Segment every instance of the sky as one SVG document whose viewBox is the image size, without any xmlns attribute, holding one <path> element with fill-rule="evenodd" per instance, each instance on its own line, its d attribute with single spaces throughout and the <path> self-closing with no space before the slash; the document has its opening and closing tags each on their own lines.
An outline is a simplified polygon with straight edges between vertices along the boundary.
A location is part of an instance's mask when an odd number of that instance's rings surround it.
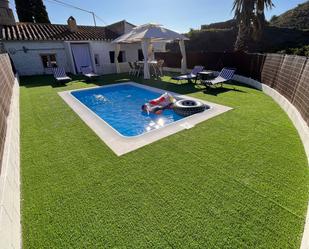
<svg viewBox="0 0 309 249">
<path fill-rule="evenodd" d="M 104 26 L 124 19 L 133 24 L 138 25 L 148 23 L 158 23 L 179 32 L 187 32 L 191 28 L 198 29 L 203 24 L 207 24 L 221 21 L 225 21 L 233 17 L 232 8 L 233 0 L 157 0 L 155 1 L 145 0 L 62 0 L 61 1 L 95 12 L 103 21 L 97 19 L 97 25 Z M 93 25 L 93 20 L 91 14 L 60 5 L 51 0 L 44 0 L 51 22 L 59 24 L 65 23 L 69 16 L 74 16 L 78 24 L 83 25 Z M 274 15 L 278 15 L 296 6 L 301 3 L 306 2 L 305 0 L 273 0 L 275 8 L 266 12 L 266 18 L 269 19 Z M 15 12 L 14 0 L 10 0 L 11 7 Z"/>
</svg>

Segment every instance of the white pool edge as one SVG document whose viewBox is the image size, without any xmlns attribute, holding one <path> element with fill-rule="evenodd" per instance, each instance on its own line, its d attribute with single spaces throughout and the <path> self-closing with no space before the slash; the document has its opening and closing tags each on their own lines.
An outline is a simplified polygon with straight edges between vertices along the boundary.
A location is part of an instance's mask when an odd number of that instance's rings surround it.
<svg viewBox="0 0 309 249">
<path fill-rule="evenodd" d="M 129 81 L 127 82 L 119 83 L 102 86 L 98 86 L 87 88 L 77 89 L 61 92 L 57 92 L 60 96 L 78 115 L 100 138 L 117 156 L 120 156 L 135 150 L 144 146 L 181 131 L 187 129 L 187 127 L 193 127 L 197 124 L 228 111 L 233 108 L 209 102 L 188 96 L 144 85 Z M 127 84 L 135 86 L 159 93 L 167 92 L 177 97 L 201 101 L 205 104 L 211 106 L 211 108 L 203 112 L 184 118 L 163 127 L 141 135 L 132 137 L 126 137 L 117 132 L 117 131 L 103 120 L 77 99 L 71 93 L 75 91 L 80 91 L 98 88 L 104 88 L 122 85 L 127 85 Z"/>
<path fill-rule="evenodd" d="M 143 136 L 147 133 L 155 132 L 156 130 L 165 128 L 166 127 L 173 124 L 181 121 L 182 120 L 190 118 L 190 116 L 186 117 L 184 117 L 180 120 L 174 121 L 161 127 L 160 128 L 151 130 L 138 135 L 132 136 L 126 136 L 122 134 L 104 120 L 88 107 L 72 94 L 72 92 L 77 92 L 100 88 L 103 86 L 94 86 L 96 87 L 92 87 L 78 90 L 79 89 L 72 90 L 70 91 L 70 95 L 74 98 L 81 104 L 85 106 L 88 110 L 89 111 L 100 118 L 107 125 L 112 129 L 120 136 L 126 139 L 133 139 L 138 137 Z M 163 91 L 162 89 L 154 88 L 149 86 L 148 89 L 154 92 L 161 94 L 166 92 L 172 95 L 177 99 L 182 99 L 184 95 L 182 95 L 168 91 Z M 112 84 L 104 86 L 103 87 L 106 88 L 112 87 L 116 85 L 118 86 L 121 85 L 131 85 L 136 86 L 140 88 L 144 85 L 133 82 L 122 82 L 124 83 Z M 206 102 L 205 101 L 199 100 L 200 101 L 206 104 Z M 212 107 L 208 105 L 210 107 L 206 110 L 212 109 Z M 185 98 L 189 99 L 189 95 Z M 190 98 L 190 99 L 194 99 L 195 98 Z"/>
</svg>

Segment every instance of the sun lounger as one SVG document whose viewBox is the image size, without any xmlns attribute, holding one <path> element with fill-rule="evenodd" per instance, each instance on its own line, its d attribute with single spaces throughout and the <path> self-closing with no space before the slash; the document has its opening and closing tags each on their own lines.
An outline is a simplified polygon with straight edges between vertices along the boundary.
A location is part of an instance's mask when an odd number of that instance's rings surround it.
<svg viewBox="0 0 309 249">
<path fill-rule="evenodd" d="M 187 74 L 174 77 L 172 77 L 173 80 L 180 81 L 184 80 L 190 82 L 194 79 L 196 80 L 199 72 L 203 71 L 204 67 L 202 66 L 195 66 L 191 72 L 192 73 Z"/>
<path fill-rule="evenodd" d="M 220 84 L 222 88 L 223 83 L 230 81 L 233 77 L 236 70 L 237 69 L 231 68 L 223 68 L 217 77 L 215 78 L 214 79 L 201 81 L 202 84 L 206 86 L 214 86 Z"/>
<path fill-rule="evenodd" d="M 55 67 L 57 68 L 53 68 L 53 75 L 55 79 L 57 82 L 58 83 L 65 83 L 71 81 L 72 79 L 66 75 L 65 69 L 61 67 Z"/>
<path fill-rule="evenodd" d="M 87 81 L 90 80 L 88 81 L 92 80 L 96 80 L 99 76 L 98 74 L 95 74 L 90 66 L 86 66 L 88 67 L 81 67 L 81 71 L 84 76 L 86 77 Z"/>
</svg>

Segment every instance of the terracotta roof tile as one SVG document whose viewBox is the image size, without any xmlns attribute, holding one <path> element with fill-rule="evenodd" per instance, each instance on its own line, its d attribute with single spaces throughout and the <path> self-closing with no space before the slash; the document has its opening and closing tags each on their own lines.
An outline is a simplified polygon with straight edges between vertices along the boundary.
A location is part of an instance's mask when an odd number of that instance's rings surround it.
<svg viewBox="0 0 309 249">
<path fill-rule="evenodd" d="M 51 24 L 44 24 L 24 23 L 20 22 L 13 26 L 0 26 L 0 40 L 37 40 L 41 41 L 60 40 L 96 40 L 101 41 L 112 40 L 120 36 L 106 27 L 82 26 L 78 26 L 78 32 L 72 32 L 69 30 L 67 25 Z"/>
</svg>

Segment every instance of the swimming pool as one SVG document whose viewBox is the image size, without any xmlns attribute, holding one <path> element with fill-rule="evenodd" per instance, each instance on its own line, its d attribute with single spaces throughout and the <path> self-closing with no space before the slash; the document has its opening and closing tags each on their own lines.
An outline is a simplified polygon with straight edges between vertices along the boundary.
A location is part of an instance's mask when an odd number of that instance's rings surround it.
<svg viewBox="0 0 309 249">
<path fill-rule="evenodd" d="M 149 115 L 141 110 L 141 106 L 152 99 L 158 98 L 161 94 L 161 93 L 156 92 L 130 84 L 123 84 L 119 85 L 115 85 L 110 87 L 101 87 L 93 89 L 77 91 L 72 92 L 71 94 L 119 133 L 124 136 L 130 137 L 137 136 L 150 131 L 161 128 L 183 118 L 184 117 L 178 115 L 172 110 L 165 110 L 159 115 L 151 113 Z"/>
<path fill-rule="evenodd" d="M 197 100 L 211 107 L 203 112 L 186 117 L 179 116 L 171 110 L 166 110 L 160 115 L 143 113 L 141 107 L 144 103 L 161 95 L 166 92 L 165 90 L 136 83 L 131 81 L 122 83 L 104 85 L 104 86 L 58 92 L 60 96 L 72 109 L 97 135 L 116 155 L 120 156 L 183 130 L 193 128 L 195 125 L 232 109 L 229 107 L 190 97 L 190 96 L 169 92 L 172 95 L 177 99 L 188 99 Z"/>
</svg>

